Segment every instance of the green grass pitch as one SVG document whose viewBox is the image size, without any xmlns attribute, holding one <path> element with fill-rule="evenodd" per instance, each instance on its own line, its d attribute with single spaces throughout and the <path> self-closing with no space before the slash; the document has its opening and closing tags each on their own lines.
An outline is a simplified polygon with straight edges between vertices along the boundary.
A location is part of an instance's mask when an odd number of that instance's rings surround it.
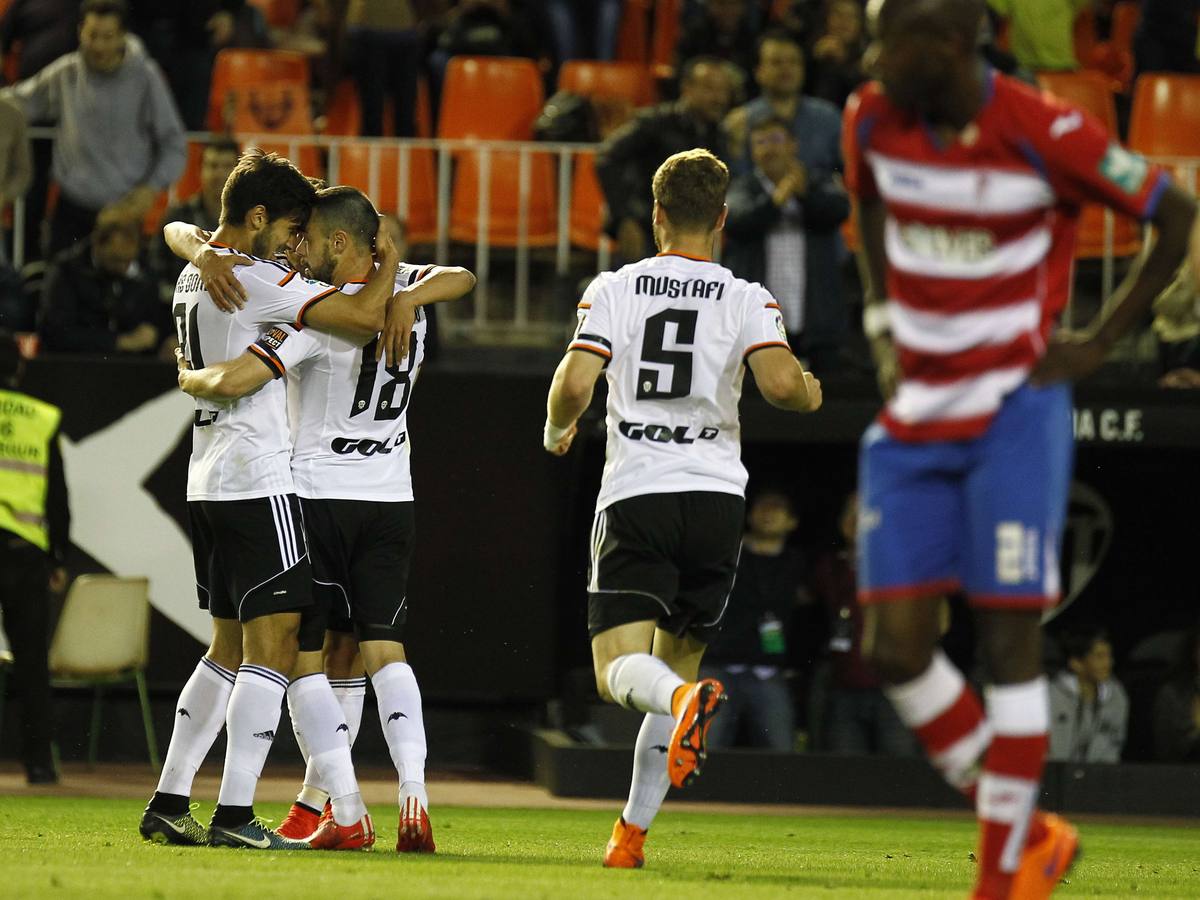
<svg viewBox="0 0 1200 900">
<path fill-rule="evenodd" d="M 612 812 L 445 807 L 433 811 L 439 853 L 431 858 L 396 855 L 394 813 L 379 809 L 379 849 L 370 853 L 269 853 L 148 845 L 135 832 L 142 804 L 127 800 L 0 797 L 0 897 L 159 898 L 328 898 L 344 900 L 391 897 L 489 898 L 698 897 L 710 898 L 833 897 L 861 898 L 965 897 L 973 874 L 974 825 L 968 821 L 900 818 L 744 816 L 674 811 L 662 814 L 647 843 L 647 867 L 640 871 L 607 871 L 598 865 L 617 807 Z M 1083 827 L 1085 855 L 1056 897 L 1200 897 L 1200 829 L 1105 824 Z M 277 820 L 287 811 L 282 805 L 262 804 L 259 813 Z"/>
</svg>

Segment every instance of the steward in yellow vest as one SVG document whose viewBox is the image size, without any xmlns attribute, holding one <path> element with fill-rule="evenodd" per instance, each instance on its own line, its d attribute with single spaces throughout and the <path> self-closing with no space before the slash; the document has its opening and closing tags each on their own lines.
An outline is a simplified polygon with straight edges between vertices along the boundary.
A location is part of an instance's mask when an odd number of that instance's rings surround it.
<svg viewBox="0 0 1200 900">
<path fill-rule="evenodd" d="M 0 607 L 23 709 L 22 757 L 30 783 L 51 783 L 57 780 L 51 749 L 53 717 L 47 658 L 51 587 L 59 591 L 66 583 L 65 556 L 68 544 L 69 518 L 65 480 L 58 439 L 61 410 L 16 389 L 24 367 L 11 334 L 0 331 Z"/>
</svg>

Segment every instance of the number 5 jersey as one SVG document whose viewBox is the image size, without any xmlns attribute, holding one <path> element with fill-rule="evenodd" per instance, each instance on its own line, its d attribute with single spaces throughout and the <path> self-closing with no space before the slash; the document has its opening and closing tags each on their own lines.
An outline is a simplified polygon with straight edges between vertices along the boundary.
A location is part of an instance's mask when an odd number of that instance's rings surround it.
<svg viewBox="0 0 1200 900">
<path fill-rule="evenodd" d="M 596 506 L 597 512 L 622 499 L 643 494 L 706 491 L 743 495 L 748 475 L 741 461 L 738 409 L 746 360 L 753 352 L 768 347 L 788 347 L 779 306 L 761 285 L 744 281 L 715 262 L 674 254 L 661 254 L 598 276 L 589 286 L 579 306 L 579 324 L 568 350 L 594 353 L 607 360 L 607 459 Z"/>
</svg>

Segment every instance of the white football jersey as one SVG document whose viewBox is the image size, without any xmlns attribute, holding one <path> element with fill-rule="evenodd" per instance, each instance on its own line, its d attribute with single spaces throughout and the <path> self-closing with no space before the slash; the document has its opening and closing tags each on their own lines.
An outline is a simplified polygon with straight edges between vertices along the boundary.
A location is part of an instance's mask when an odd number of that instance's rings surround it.
<svg viewBox="0 0 1200 900">
<path fill-rule="evenodd" d="M 424 310 L 418 308 L 407 356 L 395 367 L 375 359 L 378 337 L 363 346 L 333 335 L 307 330 L 297 331 L 286 326 L 266 331 L 252 350 L 275 354 L 288 373 L 290 414 L 293 449 L 291 466 L 297 494 L 306 499 L 337 499 L 398 502 L 413 500 L 406 412 L 423 357 L 427 322 Z M 394 284 L 397 290 L 409 286 L 433 268 L 400 264 Z M 342 287 L 345 294 L 356 293 L 366 282 L 351 282 Z"/>
<path fill-rule="evenodd" d="M 598 511 L 619 500 L 643 494 L 706 491 L 744 495 L 747 474 L 740 457 L 739 402 L 746 358 L 761 347 L 788 346 L 779 306 L 761 285 L 744 281 L 717 263 L 674 254 L 661 254 L 599 276 L 590 284 L 579 306 L 579 326 L 568 349 L 594 353 L 608 360 L 606 373 L 608 382 L 606 463 L 596 507 Z"/>
<path fill-rule="evenodd" d="M 255 498 L 293 492 L 285 383 L 275 379 L 253 394 L 229 403 L 216 403 L 197 399 L 187 489 L 187 500 L 227 500 Z M 333 286 L 304 279 L 274 262 L 256 260 L 252 265 L 236 267 L 235 274 L 247 293 L 246 307 L 232 314 L 219 311 L 202 285 L 198 269 L 189 263 L 178 277 L 172 307 L 179 341 L 189 365 L 195 369 L 239 357 L 270 323 L 285 322 L 300 324 L 305 311 L 318 301 L 337 292 Z M 223 254 L 237 252 L 227 248 L 218 249 Z"/>
</svg>

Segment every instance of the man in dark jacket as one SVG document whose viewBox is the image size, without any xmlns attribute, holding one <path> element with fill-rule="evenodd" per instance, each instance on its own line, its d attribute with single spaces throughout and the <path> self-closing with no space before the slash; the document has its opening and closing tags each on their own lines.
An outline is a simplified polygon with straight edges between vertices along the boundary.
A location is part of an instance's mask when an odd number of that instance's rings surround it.
<svg viewBox="0 0 1200 900">
<path fill-rule="evenodd" d="M 677 102 L 661 104 L 644 112 L 612 134 L 597 155 L 596 170 L 608 207 L 607 232 L 618 241 L 620 255 L 625 262 L 637 261 L 653 250 L 651 223 L 652 200 L 651 182 L 655 172 L 664 159 L 676 153 L 695 148 L 707 149 L 719 158 L 726 156 L 726 145 L 720 124 L 731 103 L 732 83 L 724 61 L 709 57 L 697 57 L 684 64 L 681 82 L 681 96 Z"/>
<path fill-rule="evenodd" d="M 49 352 L 86 353 L 152 353 L 170 332 L 170 318 L 167 306 L 159 301 L 156 282 L 136 267 L 140 243 L 139 227 L 122 219 L 107 220 L 102 218 L 91 239 L 61 253 L 48 268 L 43 286 L 40 328 L 42 347 Z"/>
<path fill-rule="evenodd" d="M 802 163 L 788 122 L 774 116 L 756 122 L 750 130 L 750 147 L 754 169 L 733 179 L 727 196 L 728 216 L 725 229 L 728 242 L 722 261 L 739 277 L 763 284 L 780 305 L 792 347 L 820 372 L 836 367 L 848 323 L 838 270 L 839 244 L 836 231 L 849 214 L 849 200 L 836 175 L 830 171 L 813 171 Z"/>
</svg>

